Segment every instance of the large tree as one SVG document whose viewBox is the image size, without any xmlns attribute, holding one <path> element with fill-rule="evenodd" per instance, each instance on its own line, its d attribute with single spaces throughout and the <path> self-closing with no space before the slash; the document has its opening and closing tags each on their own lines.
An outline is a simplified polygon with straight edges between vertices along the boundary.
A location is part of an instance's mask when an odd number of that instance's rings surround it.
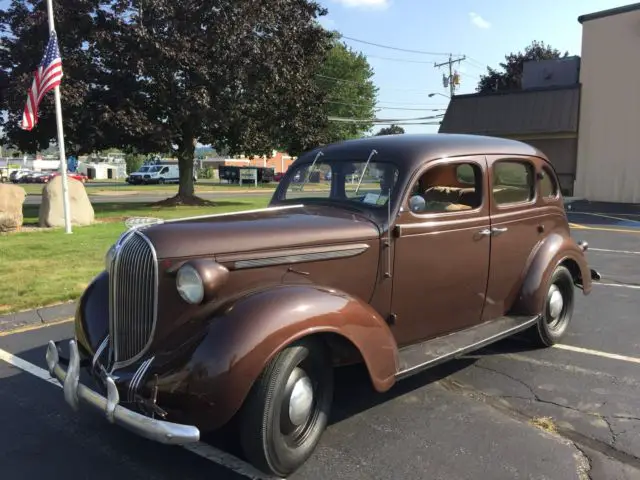
<svg viewBox="0 0 640 480">
<path fill-rule="evenodd" d="M 194 153 L 197 142 L 227 149 L 230 153 L 247 152 L 261 156 L 280 146 L 295 154 L 325 141 L 326 115 L 323 109 L 325 93 L 319 86 L 315 74 L 331 46 L 332 35 L 318 24 L 317 18 L 327 12 L 317 2 L 306 0 L 272 0 L 268 2 L 247 0 L 69 0 L 55 3 L 65 75 L 61 89 L 68 141 L 80 144 L 79 152 L 88 148 L 118 147 L 143 153 L 169 150 L 179 158 L 180 184 L 174 203 L 197 203 L 193 182 Z M 9 74 L 14 100 L 2 106 L 9 108 L 10 124 L 15 125 L 23 107 L 16 92 L 26 93 L 30 80 L 29 76 L 42 55 L 47 35 L 45 2 L 12 0 L 11 8 L 0 17 L 3 25 L 8 24 L 19 33 L 1 60 L 3 71 Z M 6 136 L 28 152 L 46 145 L 49 139 L 55 139 L 55 119 L 51 107 L 51 98 L 46 98 L 39 126 L 32 133 L 9 129 Z M 28 3 L 36 8 L 23 8 Z"/>
<path fill-rule="evenodd" d="M 505 56 L 505 62 L 500 63 L 501 71 L 487 66 L 487 75 L 482 75 L 476 89 L 477 91 L 482 93 L 498 91 L 506 91 L 521 90 L 521 84 L 524 62 L 534 60 L 541 60 L 554 59 L 569 56 L 568 52 L 562 53 L 557 49 L 551 47 L 543 42 L 533 41 L 530 45 L 525 48 L 524 52 L 511 53 Z"/>
<path fill-rule="evenodd" d="M 350 48 L 336 38 L 325 60 L 319 66 L 316 77 L 316 81 L 324 95 L 325 111 L 328 117 L 339 117 L 357 121 L 348 122 L 336 121 L 330 121 L 323 132 L 324 143 L 328 143 L 360 137 L 374 125 L 368 120 L 373 120 L 375 116 L 376 95 L 378 90 L 372 79 L 374 72 L 364 55 Z"/>
<path fill-rule="evenodd" d="M 384 127 L 380 129 L 376 135 L 377 136 L 389 135 L 400 134 L 404 134 L 405 130 L 400 126 L 395 124 L 393 124 L 388 127 Z"/>
</svg>

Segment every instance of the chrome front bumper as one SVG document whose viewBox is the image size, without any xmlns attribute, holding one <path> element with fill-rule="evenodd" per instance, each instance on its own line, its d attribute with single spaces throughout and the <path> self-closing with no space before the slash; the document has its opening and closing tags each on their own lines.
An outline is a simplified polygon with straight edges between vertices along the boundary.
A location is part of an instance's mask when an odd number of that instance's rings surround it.
<svg viewBox="0 0 640 480">
<path fill-rule="evenodd" d="M 180 445 L 199 441 L 200 433 L 198 427 L 157 420 L 143 415 L 119 405 L 119 394 L 114 381 L 110 376 L 106 376 L 107 398 L 92 390 L 79 382 L 80 370 L 79 352 L 75 340 L 69 340 L 70 355 L 68 370 L 65 372 L 59 361 L 58 349 L 53 341 L 49 341 L 46 354 L 46 359 L 50 375 L 58 380 L 62 385 L 66 402 L 77 412 L 81 400 L 95 409 L 103 412 L 109 422 L 117 424 L 143 437 L 165 444 Z"/>
</svg>

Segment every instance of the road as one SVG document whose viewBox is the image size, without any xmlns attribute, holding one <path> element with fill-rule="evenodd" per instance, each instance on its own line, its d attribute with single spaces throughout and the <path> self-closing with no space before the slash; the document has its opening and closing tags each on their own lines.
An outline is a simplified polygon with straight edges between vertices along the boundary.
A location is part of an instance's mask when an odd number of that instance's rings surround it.
<svg viewBox="0 0 640 480">
<path fill-rule="evenodd" d="M 588 261 L 604 275 L 589 297 L 578 296 L 571 331 L 561 346 L 534 351 L 517 339 L 504 341 L 415 377 L 407 379 L 382 396 L 374 392 L 359 367 L 340 371 L 332 421 L 312 459 L 292 479 L 503 479 L 640 479 L 640 330 L 637 323 L 640 304 L 640 217 L 606 214 L 613 219 L 595 215 L 571 214 L 574 237 L 589 241 Z M 75 414 L 63 400 L 62 389 L 47 380 L 43 347 L 49 339 L 62 340 L 72 337 L 71 323 L 0 337 L 0 419 L 4 433 L 0 442 L 0 460 L 4 479 L 40 478 L 53 472 L 59 478 L 133 478 L 236 479 L 261 477 L 241 460 L 235 447 L 222 439 L 208 437 L 194 449 L 159 446 L 106 423 L 105 419 L 85 409 Z"/>
</svg>

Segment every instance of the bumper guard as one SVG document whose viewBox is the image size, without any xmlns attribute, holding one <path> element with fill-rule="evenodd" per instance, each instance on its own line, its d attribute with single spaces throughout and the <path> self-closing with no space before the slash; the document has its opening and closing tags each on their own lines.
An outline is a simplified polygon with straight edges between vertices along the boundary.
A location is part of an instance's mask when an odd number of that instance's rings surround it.
<svg viewBox="0 0 640 480">
<path fill-rule="evenodd" d="M 46 354 L 46 359 L 50 375 L 55 378 L 62 384 L 65 400 L 77 412 L 81 400 L 95 409 L 103 412 L 108 421 L 119 425 L 145 438 L 165 444 L 180 445 L 199 441 L 200 433 L 197 427 L 190 425 L 185 425 L 154 419 L 138 413 L 119 405 L 119 395 L 115 382 L 111 376 L 106 375 L 107 398 L 87 387 L 79 382 L 80 370 L 79 352 L 76 342 L 72 338 L 69 342 L 70 356 L 66 373 L 60 363 L 60 359 L 57 347 L 53 341 L 49 341 Z"/>
</svg>

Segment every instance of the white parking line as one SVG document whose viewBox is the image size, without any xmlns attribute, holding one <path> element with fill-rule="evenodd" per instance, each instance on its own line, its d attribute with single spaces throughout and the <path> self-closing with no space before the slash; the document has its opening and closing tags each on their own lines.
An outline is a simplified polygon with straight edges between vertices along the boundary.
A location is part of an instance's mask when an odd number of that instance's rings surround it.
<svg viewBox="0 0 640 480">
<path fill-rule="evenodd" d="M 554 348 L 587 354 L 606 358 L 611 359 L 624 361 L 626 362 L 640 364 L 640 358 L 627 356 L 595 350 L 575 346 L 569 345 L 561 344 L 553 345 L 553 349 Z"/>
<path fill-rule="evenodd" d="M 616 250 L 608 249 L 594 248 L 590 247 L 589 247 L 587 251 L 587 252 L 594 251 L 598 252 L 615 253 L 625 254 L 636 255 L 640 255 L 639 251 Z"/>
<path fill-rule="evenodd" d="M 598 217 L 611 219 L 619 221 L 627 221 L 631 222 L 640 223 L 640 220 L 636 220 L 627 218 L 617 217 L 616 216 L 597 213 L 583 212 L 579 212 L 579 214 L 586 215 L 590 215 Z"/>
<path fill-rule="evenodd" d="M 632 289 L 640 290 L 640 286 L 636 285 L 620 284 L 607 283 L 599 282 L 593 282 L 592 285 L 606 286 L 611 287 L 616 287 Z"/>
<path fill-rule="evenodd" d="M 184 445 L 183 448 L 204 458 L 218 464 L 250 479 L 255 480 L 277 480 L 277 477 L 270 477 L 263 474 L 252 466 L 232 455 L 222 451 L 212 446 L 202 442 Z M 20 369 L 62 389 L 62 385 L 50 376 L 47 370 L 30 363 L 4 350 L 0 349 L 0 360 Z"/>
</svg>

